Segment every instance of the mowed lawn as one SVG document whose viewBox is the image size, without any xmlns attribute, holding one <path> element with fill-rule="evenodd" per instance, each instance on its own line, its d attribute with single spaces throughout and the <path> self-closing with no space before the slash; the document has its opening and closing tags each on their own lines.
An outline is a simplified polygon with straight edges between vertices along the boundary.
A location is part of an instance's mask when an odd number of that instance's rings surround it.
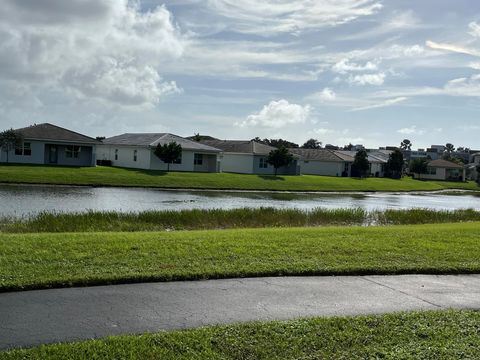
<svg viewBox="0 0 480 360">
<path fill-rule="evenodd" d="M 160 281 L 257 276 L 308 275 L 391 274 L 426 273 L 447 274 L 480 272 L 480 222 L 467 223 L 373 227 L 287 228 L 198 231 L 110 233 L 0 234 L 0 291 L 24 289 L 148 281 Z"/>
<path fill-rule="evenodd" d="M 288 191 L 425 191 L 451 189 L 480 190 L 475 182 L 462 183 L 458 182 L 422 181 L 406 178 L 399 180 L 376 178 L 361 179 L 304 175 L 300 176 L 267 176 L 221 173 L 190 173 L 153 171 L 106 167 L 87 167 L 83 168 L 44 166 L 10 165 L 1 165 L 0 170 L 0 183 L 64 184 L 69 185 L 116 186 L 158 187 L 165 188 L 216 189 L 257 190 Z"/>
<path fill-rule="evenodd" d="M 120 336 L 69 344 L 46 345 L 36 348 L 0 353 L 0 357 L 5 360 L 34 359 L 50 360 L 55 359 L 89 360 L 94 359 L 177 359 L 236 359 L 240 360 L 251 359 L 350 359 L 418 359 L 427 360 L 450 359 L 480 359 L 480 338 L 479 333 L 480 311 L 452 311 L 438 312 L 419 312 L 345 318 L 323 318 L 278 322 L 253 323 L 237 325 L 209 327 L 191 330 L 168 332 L 138 336 Z"/>
</svg>

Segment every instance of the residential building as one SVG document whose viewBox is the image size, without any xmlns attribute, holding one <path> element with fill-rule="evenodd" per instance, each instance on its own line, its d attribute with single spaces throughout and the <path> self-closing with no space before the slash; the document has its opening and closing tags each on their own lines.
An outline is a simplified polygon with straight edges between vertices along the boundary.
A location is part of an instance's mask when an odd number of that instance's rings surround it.
<svg viewBox="0 0 480 360">
<path fill-rule="evenodd" d="M 349 177 L 351 173 L 351 163 L 353 162 L 353 158 L 349 157 L 346 160 L 344 156 L 336 154 L 336 151 L 325 149 L 314 149 L 292 148 L 288 150 L 294 154 L 299 156 L 300 173 L 308 175 L 334 176 L 338 177 L 342 176 L 345 177 Z"/>
<path fill-rule="evenodd" d="M 370 164 L 370 176 L 377 177 L 385 177 L 385 168 L 391 151 L 387 150 L 367 150 L 368 160 Z M 335 152 L 335 154 L 341 157 L 344 161 L 353 163 L 355 156 L 357 152 L 353 151 L 340 150 Z"/>
<path fill-rule="evenodd" d="M 437 180 L 460 181 L 465 181 L 466 177 L 466 168 L 462 165 L 449 161 L 441 159 L 437 159 L 429 162 L 427 166 L 427 174 L 420 174 L 414 173 L 414 178 L 418 179 L 429 180 Z"/>
<path fill-rule="evenodd" d="M 274 167 L 266 161 L 270 152 L 277 148 L 252 140 L 201 140 L 201 144 L 213 147 L 221 150 L 221 171 L 225 172 L 249 174 L 270 175 L 275 173 Z M 291 165 L 279 168 L 277 174 L 286 175 L 298 175 L 300 172 L 297 156 Z"/>
<path fill-rule="evenodd" d="M 17 146 L 14 150 L 9 151 L 8 158 L 8 163 L 39 164 L 61 165 L 68 166 L 95 166 L 95 159 L 96 147 L 101 143 L 95 139 L 61 127 L 48 123 L 42 123 L 14 130 L 23 137 L 23 142 Z M 7 155 L 5 151 L 0 151 L 0 162 L 7 162 Z"/>
<path fill-rule="evenodd" d="M 167 133 L 126 133 L 121 135 L 108 138 L 104 140 L 102 145 L 98 146 L 97 155 L 98 159 L 111 161 L 112 165 L 120 167 L 156 170 L 167 170 L 168 165 L 159 159 L 153 152 L 158 145 L 162 145 L 174 142 L 182 146 L 182 153 L 180 159 L 169 166 L 170 170 L 175 171 L 218 172 L 220 167 L 219 158 L 220 150 L 204 144 L 186 139 L 176 135 Z"/>
</svg>

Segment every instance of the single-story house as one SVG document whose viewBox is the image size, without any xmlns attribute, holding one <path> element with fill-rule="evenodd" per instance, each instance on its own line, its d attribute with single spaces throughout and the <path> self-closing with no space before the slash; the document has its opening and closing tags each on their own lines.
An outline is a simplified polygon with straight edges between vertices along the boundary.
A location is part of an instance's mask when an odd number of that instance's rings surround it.
<svg viewBox="0 0 480 360">
<path fill-rule="evenodd" d="M 334 151 L 326 149 L 314 149 L 292 148 L 288 150 L 294 154 L 299 156 L 300 173 L 307 175 L 334 176 L 338 177 L 341 176 L 346 177 L 350 176 L 352 159 L 350 157 L 346 160 L 344 155 L 343 157 L 338 155 Z"/>
<path fill-rule="evenodd" d="M 8 158 L 8 162 L 12 163 L 35 164 L 46 164 L 72 166 L 95 166 L 96 162 L 95 160 L 96 146 L 101 143 L 95 139 L 61 127 L 48 123 L 42 123 L 14 130 L 23 137 L 23 142 L 17 145 L 14 150 L 9 151 Z M 5 151 L 0 151 L 0 162 L 7 162 L 7 155 Z"/>
<path fill-rule="evenodd" d="M 370 166 L 370 171 L 369 169 L 370 176 L 377 177 L 384 177 L 386 165 L 388 161 L 389 155 L 389 151 L 386 150 L 381 152 L 379 151 L 367 151 L 368 159 Z M 340 157 L 346 162 L 353 163 L 355 156 L 357 152 L 355 151 L 338 150 L 333 152 Z M 351 168 L 349 176 L 354 176 L 351 173 Z"/>
<path fill-rule="evenodd" d="M 182 155 L 178 161 L 170 165 L 170 171 L 219 172 L 219 155 L 221 151 L 213 147 L 189 140 L 173 134 L 167 133 L 126 133 L 121 135 L 116 136 L 105 139 L 97 148 L 97 159 L 111 161 L 112 166 L 156 170 L 167 170 L 167 165 L 153 153 L 158 144 L 162 145 L 174 142 L 182 146 Z"/>
<path fill-rule="evenodd" d="M 274 174 L 274 167 L 267 163 L 267 158 L 270 152 L 276 148 L 253 140 L 249 141 L 235 140 L 202 140 L 200 143 L 222 150 L 221 159 L 221 171 L 225 172 L 251 174 L 268 175 Z M 297 156 L 289 166 L 279 168 L 277 174 L 284 175 L 299 175 L 299 170 Z"/>
<path fill-rule="evenodd" d="M 467 166 L 469 175 L 468 175 L 470 180 L 475 180 L 475 181 L 479 178 L 480 174 L 478 170 L 480 167 L 480 153 L 475 153 L 471 155 L 470 163 Z"/>
<path fill-rule="evenodd" d="M 466 170 L 465 166 L 456 163 L 441 159 L 431 161 L 427 163 L 427 174 L 420 174 L 414 173 L 414 178 L 418 179 L 433 180 L 465 181 L 466 177 Z"/>
</svg>

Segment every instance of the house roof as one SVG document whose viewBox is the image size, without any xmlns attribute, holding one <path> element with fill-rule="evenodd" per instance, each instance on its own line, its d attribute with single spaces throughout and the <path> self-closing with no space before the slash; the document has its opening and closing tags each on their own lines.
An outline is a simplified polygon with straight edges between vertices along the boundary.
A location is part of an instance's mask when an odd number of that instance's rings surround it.
<svg viewBox="0 0 480 360">
<path fill-rule="evenodd" d="M 44 123 L 40 124 L 37 124 L 27 127 L 14 130 L 19 133 L 26 139 L 31 139 L 47 141 L 56 141 L 78 143 L 100 144 L 100 141 L 95 139 L 78 133 L 55 125 L 48 123 Z"/>
<path fill-rule="evenodd" d="M 367 152 L 368 157 L 368 161 L 371 163 L 387 163 L 389 155 L 386 155 L 386 153 L 377 151 L 375 152 Z M 358 152 L 354 151 L 338 150 L 340 151 L 334 151 L 337 156 L 341 157 L 344 161 L 353 162 L 356 154 Z"/>
<path fill-rule="evenodd" d="M 251 140 L 202 140 L 201 143 L 210 146 L 220 149 L 224 152 L 237 153 L 251 154 L 262 155 L 268 155 L 271 151 L 277 148 L 267 145 Z"/>
<path fill-rule="evenodd" d="M 445 168 L 462 169 L 465 167 L 456 163 L 441 159 L 437 159 L 439 160 L 434 160 L 429 162 L 428 165 L 430 167 L 441 168 Z"/>
<path fill-rule="evenodd" d="M 183 149 L 210 152 L 222 152 L 218 149 L 198 142 L 192 141 L 170 133 L 127 133 L 109 138 L 103 140 L 103 144 L 113 145 L 156 147 L 158 144 L 162 145 L 174 142 L 181 145 Z"/>
<path fill-rule="evenodd" d="M 334 151 L 326 149 L 313 149 L 293 148 L 288 149 L 292 154 L 299 155 L 302 160 L 312 160 L 330 162 L 345 162 L 345 160 L 336 154 Z"/>
</svg>

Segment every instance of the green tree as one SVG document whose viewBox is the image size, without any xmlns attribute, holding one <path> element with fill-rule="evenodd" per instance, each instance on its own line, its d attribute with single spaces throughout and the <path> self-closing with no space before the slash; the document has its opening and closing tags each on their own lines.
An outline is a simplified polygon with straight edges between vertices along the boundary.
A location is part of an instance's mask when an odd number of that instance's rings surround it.
<svg viewBox="0 0 480 360">
<path fill-rule="evenodd" d="M 477 177 L 476 181 L 479 186 L 480 186 L 480 165 L 476 167 Z"/>
<path fill-rule="evenodd" d="M 400 147 L 403 150 L 411 150 L 413 144 L 412 143 L 409 139 L 405 139 L 401 142 Z"/>
<path fill-rule="evenodd" d="M 169 171 L 170 164 L 171 164 L 177 161 L 181 158 L 182 150 L 182 146 L 174 141 L 170 142 L 170 143 L 162 145 L 158 144 L 153 153 L 162 161 L 167 164 L 167 171 Z"/>
<path fill-rule="evenodd" d="M 312 139 L 307 140 L 303 145 L 302 148 L 309 149 L 320 149 L 322 146 L 322 142 L 321 142 L 316 139 L 310 138 Z"/>
<path fill-rule="evenodd" d="M 276 176 L 277 176 L 277 172 L 279 167 L 290 165 L 293 161 L 293 154 L 289 153 L 287 148 L 285 147 L 281 147 L 279 148 L 271 151 L 268 156 L 267 159 L 267 163 L 268 163 L 274 167 L 275 175 Z"/>
<path fill-rule="evenodd" d="M 200 142 L 202 139 L 201 135 L 198 133 L 194 133 L 194 136 L 192 138 L 193 141 Z"/>
<path fill-rule="evenodd" d="M 18 145 L 22 144 L 23 142 L 23 138 L 21 134 L 16 132 L 12 129 L 10 129 L 2 132 L 0 132 L 0 148 L 1 150 L 6 152 L 6 156 L 7 164 L 9 161 L 9 152 L 14 149 Z"/>
<path fill-rule="evenodd" d="M 420 179 L 422 174 L 427 174 L 428 160 L 424 158 L 419 158 L 411 161 L 409 167 L 411 173 L 418 174 Z"/>
<path fill-rule="evenodd" d="M 352 165 L 352 173 L 356 176 L 362 178 L 366 177 L 370 168 L 370 164 L 368 160 L 368 155 L 366 150 L 364 149 L 360 149 L 356 154 L 354 158 L 354 161 Z"/>
<path fill-rule="evenodd" d="M 284 147 L 289 148 L 299 148 L 299 145 L 295 143 L 282 139 L 270 139 L 266 138 L 261 142 L 263 143 L 270 146 L 278 148 Z"/>
<path fill-rule="evenodd" d="M 390 154 L 389 159 L 386 165 L 386 172 L 388 176 L 392 178 L 399 179 L 402 177 L 404 165 L 405 161 L 404 160 L 403 153 L 399 150 L 395 150 Z"/>
<path fill-rule="evenodd" d="M 455 146 L 453 144 L 449 143 L 448 142 L 445 146 L 445 151 L 449 154 L 453 153 L 455 150 Z"/>
</svg>

